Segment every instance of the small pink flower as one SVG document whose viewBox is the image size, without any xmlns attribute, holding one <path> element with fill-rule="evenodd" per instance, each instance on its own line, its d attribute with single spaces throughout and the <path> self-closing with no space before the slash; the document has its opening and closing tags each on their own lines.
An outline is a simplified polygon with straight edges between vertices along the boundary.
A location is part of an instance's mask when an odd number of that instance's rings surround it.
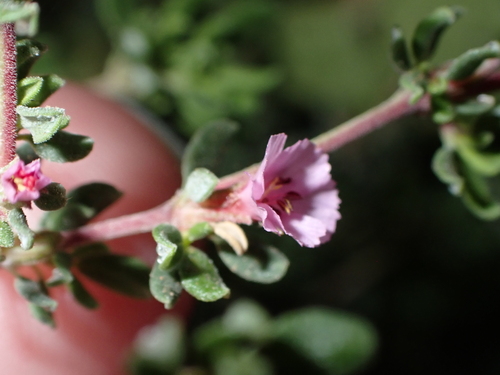
<svg viewBox="0 0 500 375">
<path fill-rule="evenodd" d="M 264 158 L 256 174 L 250 177 L 250 181 L 240 193 L 241 198 L 250 212 L 253 219 L 261 222 L 265 230 L 280 234 L 284 233 L 293 237 L 300 245 L 308 247 L 314 247 L 329 240 L 336 227 L 336 223 L 340 219 L 338 190 L 335 189 L 335 184 L 330 175 L 331 166 L 328 161 L 328 156 L 307 139 L 298 142 L 284 150 L 284 145 L 287 137 L 284 133 L 271 136 L 268 142 Z"/>
<path fill-rule="evenodd" d="M 51 182 L 49 178 L 42 174 L 40 170 L 40 159 L 37 159 L 26 165 L 22 160 L 15 161 L 0 177 L 3 188 L 5 197 L 10 203 L 14 204 L 18 202 L 27 202 L 38 199 L 40 195 L 40 190 L 47 186 Z"/>
</svg>

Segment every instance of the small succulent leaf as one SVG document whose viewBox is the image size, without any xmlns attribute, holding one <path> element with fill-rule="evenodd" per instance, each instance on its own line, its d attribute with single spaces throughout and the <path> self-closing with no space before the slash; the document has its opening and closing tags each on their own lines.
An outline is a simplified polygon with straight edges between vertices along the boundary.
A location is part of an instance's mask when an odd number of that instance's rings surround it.
<svg viewBox="0 0 500 375">
<path fill-rule="evenodd" d="M 412 65 L 410 59 L 409 52 L 407 46 L 406 41 L 403 35 L 401 28 L 397 26 L 393 26 L 391 34 L 392 44 L 392 58 L 395 63 L 397 67 L 404 71 L 411 69 Z"/>
<path fill-rule="evenodd" d="M 169 224 L 160 224 L 153 229 L 152 234 L 154 239 L 158 244 L 167 245 L 173 244 L 177 245 L 181 245 L 183 240 L 181 234 L 176 227 Z"/>
<path fill-rule="evenodd" d="M 65 113 L 64 109 L 53 107 L 28 107 L 20 105 L 16 107 L 16 111 L 19 116 L 19 123 L 21 127 L 28 130 L 31 134 L 35 145 L 48 141 L 61 129 L 62 129 L 68 125 L 70 118 Z"/>
<path fill-rule="evenodd" d="M 207 237 L 208 236 L 213 233 L 213 229 L 211 225 L 209 223 L 205 222 L 200 222 L 191 227 L 186 233 L 186 240 L 187 240 L 189 244 Z"/>
<path fill-rule="evenodd" d="M 464 180 L 464 187 L 462 193 L 462 199 L 467 208 L 477 217 L 483 220 L 494 220 L 500 218 L 500 203 L 496 201 L 492 196 L 486 179 L 471 168 L 466 163 L 462 163 L 461 170 Z"/>
<path fill-rule="evenodd" d="M 215 236 L 216 235 L 226 242 L 234 251 L 238 255 L 242 255 L 247 251 L 248 247 L 248 240 L 245 233 L 237 223 L 227 221 L 225 222 L 220 222 L 212 224 Z"/>
<path fill-rule="evenodd" d="M 99 283 L 109 288 L 126 295 L 138 298 L 146 298 L 150 297 L 149 288 L 149 277 L 150 269 L 138 259 L 131 257 L 112 254 L 105 254 L 101 255 L 90 256 L 79 259 L 76 263 L 77 268 L 86 276 Z"/>
<path fill-rule="evenodd" d="M 8 222 L 15 235 L 19 238 L 20 242 L 22 248 L 26 250 L 32 248 L 34 241 L 34 233 L 29 227 L 27 223 L 26 217 L 24 213 L 21 209 L 14 209 L 9 212 L 8 217 Z"/>
<path fill-rule="evenodd" d="M 433 115 L 432 113 L 432 118 L 435 123 L 440 124 L 444 124 L 452 122 L 455 117 L 455 111 L 454 107 L 451 102 L 443 97 L 437 96 L 433 96 L 431 100 Z"/>
<path fill-rule="evenodd" d="M 197 299 L 204 302 L 212 302 L 228 296 L 230 291 L 221 278 L 217 269 L 210 258 L 202 251 L 193 247 L 189 247 L 186 252 L 186 256 L 179 270 L 182 286 L 187 292 Z"/>
<path fill-rule="evenodd" d="M 454 150 L 443 147 L 436 151 L 432 160 L 432 170 L 441 181 L 449 186 L 449 191 L 454 195 L 460 195 L 462 191 L 464 182 L 462 177 L 459 173 L 459 169 L 457 165 L 456 155 Z"/>
<path fill-rule="evenodd" d="M 444 6 L 438 8 L 432 13 L 418 24 L 413 37 L 412 44 L 413 53 L 417 61 L 420 62 L 427 60 L 433 55 L 442 34 L 446 29 L 454 23 L 463 12 L 463 8 Z"/>
<path fill-rule="evenodd" d="M 274 322 L 274 332 L 276 340 L 290 346 L 299 354 L 310 360 L 327 373 L 336 374 L 350 374 L 361 370 L 374 356 L 378 343 L 378 338 L 375 329 L 368 321 L 347 313 L 321 308 L 308 308 L 300 310 L 296 310 L 282 315 Z"/>
<path fill-rule="evenodd" d="M 35 160 L 40 158 L 36 153 L 34 150 L 33 145 L 29 142 L 24 142 L 19 146 L 17 147 L 16 152 L 20 159 L 26 164 L 28 164 Z"/>
<path fill-rule="evenodd" d="M 457 81 L 465 79 L 471 76 L 484 61 L 489 58 L 496 58 L 500 57 L 500 43 L 496 41 L 492 41 L 484 46 L 479 48 L 469 50 L 460 56 L 453 60 L 451 64 L 445 73 L 446 78 L 453 81 Z"/>
<path fill-rule="evenodd" d="M 241 255 L 237 255 L 228 244 L 222 241 L 216 241 L 219 256 L 224 264 L 228 267 L 229 270 L 244 279 L 250 281 L 264 284 L 268 284 L 276 282 L 282 279 L 285 275 L 289 266 L 289 261 L 285 255 L 272 246 L 251 247 L 247 252 Z"/>
<path fill-rule="evenodd" d="M 99 304 L 95 298 L 87 291 L 83 285 L 77 278 L 73 277 L 73 280 L 68 284 L 68 288 L 71 293 L 77 302 L 83 306 L 89 309 L 95 309 L 99 307 Z"/>
<path fill-rule="evenodd" d="M 218 183 L 219 179 L 211 172 L 204 168 L 195 168 L 190 174 L 187 179 L 183 190 L 188 197 L 195 202 L 199 203 L 204 201 L 210 197 Z"/>
<path fill-rule="evenodd" d="M 238 131 L 239 127 L 236 123 L 228 120 L 221 120 L 212 122 L 201 128 L 194 134 L 186 148 L 182 161 L 181 168 L 183 180 L 186 180 L 193 170 L 197 168 L 205 168 L 216 173 L 226 150 L 228 140 Z"/>
<path fill-rule="evenodd" d="M 153 268 L 150 274 L 149 285 L 151 293 L 155 299 L 164 304 L 165 308 L 169 309 L 173 308 L 182 291 L 182 286 L 176 272 L 167 271 L 160 268 L 159 264 L 154 264 Z"/>
<path fill-rule="evenodd" d="M 460 156 L 463 162 L 467 164 L 468 168 L 472 169 L 479 174 L 485 176 L 492 177 L 500 173 L 500 153 L 486 152 L 481 152 L 477 147 L 475 139 L 466 134 L 457 134 L 456 141 L 457 152 Z"/>
<path fill-rule="evenodd" d="M 465 116 L 478 116 L 486 113 L 491 110 L 495 106 L 496 102 L 495 97 L 486 94 L 482 94 L 477 96 L 477 98 L 473 99 L 461 104 L 455 105 L 455 110 L 458 115 Z"/>
<path fill-rule="evenodd" d="M 41 43 L 35 41 L 31 39 L 21 39 L 16 42 L 17 56 L 17 76 L 18 80 L 25 78 L 28 74 L 33 64 L 41 57 L 43 53 L 47 51 L 47 47 Z"/>
<path fill-rule="evenodd" d="M 31 303 L 29 303 L 29 309 L 32 316 L 42 323 L 52 328 L 56 328 L 56 324 L 52 312 L 45 309 L 35 304 Z"/>
<path fill-rule="evenodd" d="M 27 278 L 20 276 L 15 277 L 14 285 L 16 290 L 20 295 L 33 304 L 42 308 L 49 311 L 53 312 L 57 307 L 57 302 L 50 297 L 47 292 L 46 288 L 42 282 L 38 281 L 31 280 Z"/>
<path fill-rule="evenodd" d="M 0 3 L 0 24 L 13 22 L 20 23 L 24 21 L 21 34 L 31 37 L 37 33 L 38 29 L 38 20 L 40 9 L 38 3 L 26 2 L 18 2 L 9 1 Z"/>
<path fill-rule="evenodd" d="M 35 107 L 39 106 L 51 95 L 65 84 L 65 81 L 57 75 L 51 74 L 50 75 L 38 76 L 32 76 L 26 77 L 19 81 L 17 90 L 18 98 L 18 104 L 22 106 L 31 107 Z"/>
<path fill-rule="evenodd" d="M 36 153 L 41 157 L 49 161 L 61 163 L 77 161 L 87 156 L 93 148 L 94 142 L 90 137 L 74 134 L 63 131 L 58 131 L 51 139 L 45 142 L 38 144 L 35 141 L 34 148 Z"/>
<path fill-rule="evenodd" d="M 34 201 L 35 205 L 42 210 L 47 211 L 52 211 L 57 210 L 65 206 L 67 201 L 66 194 L 66 190 L 61 184 L 53 182 L 48 185 L 40 190 L 40 197 Z"/>
<path fill-rule="evenodd" d="M 3 221 L 0 221 L 0 247 L 9 248 L 13 246 L 15 242 L 14 241 L 15 239 L 14 234 L 10 226 L 7 222 Z"/>
<path fill-rule="evenodd" d="M 174 226 L 167 224 L 161 224 L 153 229 L 152 233 L 155 240 L 157 242 L 156 251 L 158 255 L 157 262 L 159 266 L 162 270 L 167 270 L 177 265 L 182 260 L 183 254 L 182 235 Z"/>
</svg>

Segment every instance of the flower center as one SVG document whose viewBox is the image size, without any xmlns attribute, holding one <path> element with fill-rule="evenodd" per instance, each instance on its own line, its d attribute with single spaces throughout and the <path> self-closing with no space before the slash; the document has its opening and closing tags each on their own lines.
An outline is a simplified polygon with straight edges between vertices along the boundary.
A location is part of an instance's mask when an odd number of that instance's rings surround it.
<svg viewBox="0 0 500 375">
<path fill-rule="evenodd" d="M 35 190 L 35 187 L 37 180 L 34 175 L 25 175 L 27 176 L 15 177 L 14 176 L 13 181 L 16 186 L 18 191 L 23 191 L 28 190 L 32 191 Z"/>
<path fill-rule="evenodd" d="M 267 204 L 273 208 L 279 215 L 282 211 L 289 215 L 293 210 L 293 206 L 291 201 L 296 200 L 301 198 L 300 194 L 296 192 L 292 191 L 286 191 L 286 186 L 293 180 L 290 178 L 286 178 L 276 177 L 268 186 L 262 196 L 259 202 Z"/>
</svg>

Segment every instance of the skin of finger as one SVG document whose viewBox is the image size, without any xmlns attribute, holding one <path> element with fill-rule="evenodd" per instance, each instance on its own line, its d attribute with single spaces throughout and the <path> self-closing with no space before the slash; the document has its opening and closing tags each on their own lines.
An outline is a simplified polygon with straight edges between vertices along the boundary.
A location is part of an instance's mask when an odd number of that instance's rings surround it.
<svg viewBox="0 0 500 375">
<path fill-rule="evenodd" d="M 3 375 L 25 374 L 46 375 L 117 375 L 125 373 L 124 364 L 131 343 L 139 330 L 146 325 L 153 323 L 165 310 L 161 304 L 153 300 L 138 300 L 119 295 L 88 280 L 81 280 L 101 305 L 97 310 L 91 311 L 81 306 L 61 287 L 54 288 L 51 295 L 58 301 L 59 305 L 55 313 L 57 328 L 52 329 L 36 321 L 29 313 L 27 303 L 13 290 L 13 278 L 7 271 L 0 271 L 0 329 L 2 336 L 0 343 L 0 361 Z M 86 159 L 73 163 L 60 164 L 44 162 L 42 171 L 54 181 L 62 183 L 68 190 L 84 183 L 101 181 L 113 184 L 124 193 L 123 197 L 98 219 L 131 213 L 154 207 L 169 198 L 180 185 L 179 162 L 167 149 L 159 137 L 146 129 L 135 116 L 121 106 L 70 83 L 52 96 L 45 105 L 63 107 L 71 118 L 67 131 L 90 136 L 95 140 L 94 150 Z M 155 256 L 155 245 L 150 235 L 146 234 L 115 240 L 109 243 L 113 250 L 119 253 L 138 256 L 151 263 Z M 183 297 L 171 313 L 185 317 L 190 309 L 191 299 Z M 35 225 L 40 215 L 34 210 L 28 214 L 29 223 Z"/>
</svg>

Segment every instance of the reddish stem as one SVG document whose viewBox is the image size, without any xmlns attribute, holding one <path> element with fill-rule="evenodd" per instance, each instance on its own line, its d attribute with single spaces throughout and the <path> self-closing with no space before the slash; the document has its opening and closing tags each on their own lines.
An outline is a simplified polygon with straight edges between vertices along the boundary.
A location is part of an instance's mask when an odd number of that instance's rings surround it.
<svg viewBox="0 0 500 375">
<path fill-rule="evenodd" d="M 0 167 L 4 166 L 14 159 L 15 153 L 16 129 L 17 115 L 16 117 L 17 95 L 16 44 L 16 37 L 13 23 L 1 24 L 0 39 L 0 78 L 1 76 L 0 86 Z"/>
</svg>

